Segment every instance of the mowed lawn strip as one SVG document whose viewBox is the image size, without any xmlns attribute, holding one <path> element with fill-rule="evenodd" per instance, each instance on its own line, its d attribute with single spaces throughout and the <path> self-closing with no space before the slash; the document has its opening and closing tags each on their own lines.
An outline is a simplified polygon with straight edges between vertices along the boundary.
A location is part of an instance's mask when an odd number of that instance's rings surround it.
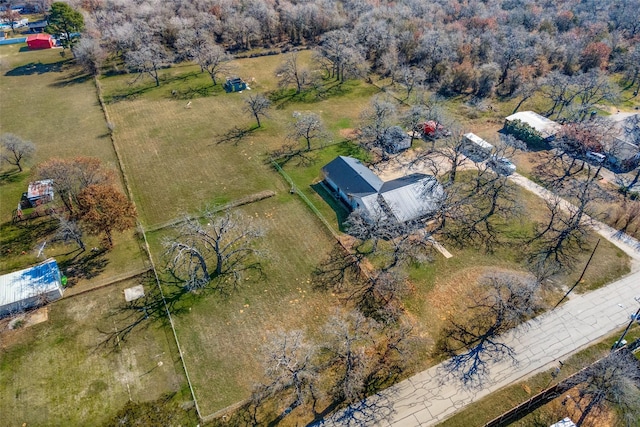
<svg viewBox="0 0 640 427">
<path fill-rule="evenodd" d="M 125 288 L 143 283 L 146 294 L 156 293 L 153 281 L 131 280 L 73 298 L 64 298 L 48 306 L 48 321 L 30 326 L 2 332 L 0 351 L 0 409 L 5 425 L 99 425 L 112 417 L 130 398 L 136 401 L 154 400 L 166 393 L 179 392 L 184 381 L 177 359 L 175 344 L 157 313 L 152 313 L 119 342 L 113 340 L 103 343 L 108 336 L 117 329 L 121 331 L 145 314 L 127 308 L 123 293 Z"/>
<path fill-rule="evenodd" d="M 207 415 L 248 398 L 254 384 L 262 380 L 262 372 L 260 362 L 261 349 L 270 331 L 300 329 L 314 335 L 338 303 L 330 294 L 314 290 L 310 281 L 313 269 L 326 255 L 335 242 L 324 226 L 296 196 L 284 191 L 277 196 L 238 209 L 266 232 L 258 245 L 263 253 L 261 260 L 265 279 L 251 278 L 240 283 L 237 290 L 224 297 L 213 291 L 197 297 L 187 296 L 173 306 L 177 333 L 202 414 Z M 162 252 L 159 245 L 162 235 L 167 235 L 168 230 L 150 235 L 154 254 Z M 175 287 L 167 286 L 167 295 L 175 293 Z"/>
</svg>

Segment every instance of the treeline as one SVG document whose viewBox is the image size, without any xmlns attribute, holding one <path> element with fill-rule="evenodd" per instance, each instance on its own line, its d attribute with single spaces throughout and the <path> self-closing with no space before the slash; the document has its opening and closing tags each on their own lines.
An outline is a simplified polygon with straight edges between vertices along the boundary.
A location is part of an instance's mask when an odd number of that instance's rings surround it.
<svg viewBox="0 0 640 427">
<path fill-rule="evenodd" d="M 526 91 L 531 83 L 553 71 L 569 76 L 600 69 L 624 74 L 629 86 L 640 83 L 640 22 L 637 17 L 640 0 L 585 1 L 563 0 L 487 0 L 481 1 L 445 0 L 401 0 L 394 2 L 355 0 L 316 0 L 312 1 L 262 0 L 82 0 L 73 5 L 84 14 L 86 24 L 82 39 L 75 47 L 76 56 L 95 73 L 109 59 L 124 59 L 129 71 L 147 72 L 148 67 L 140 62 L 153 62 L 151 68 L 188 60 L 197 60 L 211 51 L 235 54 L 256 48 L 268 48 L 290 45 L 322 46 L 341 57 L 331 70 L 337 78 L 349 78 L 351 74 L 372 71 L 407 84 L 417 82 L 445 94 L 464 93 L 484 97 L 497 93 L 503 97 Z"/>
</svg>

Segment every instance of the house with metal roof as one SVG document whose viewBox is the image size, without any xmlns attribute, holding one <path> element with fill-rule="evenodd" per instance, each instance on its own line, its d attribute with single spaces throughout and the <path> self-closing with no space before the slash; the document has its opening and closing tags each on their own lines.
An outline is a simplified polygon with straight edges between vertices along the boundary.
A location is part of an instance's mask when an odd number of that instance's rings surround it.
<svg viewBox="0 0 640 427">
<path fill-rule="evenodd" d="M 0 317 L 23 311 L 43 304 L 58 299 L 62 297 L 63 291 L 61 276 L 58 266 L 55 259 L 51 258 L 35 266 L 1 276 L 0 277 Z"/>
<path fill-rule="evenodd" d="M 384 182 L 359 160 L 344 156 L 339 156 L 322 168 L 324 182 L 336 198 L 344 203 L 350 211 L 360 209 L 367 215 L 383 215 L 387 217 L 392 217 L 397 221 L 402 223 L 417 220 L 424 217 L 437 209 L 444 192 L 442 187 L 433 176 L 417 173 Z"/>
<path fill-rule="evenodd" d="M 521 111 L 506 117 L 505 124 L 508 124 L 512 122 L 519 121 L 527 125 L 535 130 L 540 135 L 542 139 L 548 142 L 554 139 L 555 135 L 558 133 L 562 126 L 560 124 L 532 111 Z"/>
</svg>

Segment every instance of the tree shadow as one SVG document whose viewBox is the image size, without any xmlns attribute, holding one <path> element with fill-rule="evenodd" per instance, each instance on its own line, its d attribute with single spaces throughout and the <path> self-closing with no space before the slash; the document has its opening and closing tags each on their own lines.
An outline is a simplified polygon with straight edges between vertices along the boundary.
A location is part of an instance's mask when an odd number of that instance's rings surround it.
<svg viewBox="0 0 640 427">
<path fill-rule="evenodd" d="M 245 138 L 250 135 L 254 132 L 259 129 L 256 125 L 246 128 L 242 128 L 235 126 L 229 130 L 225 133 L 216 137 L 216 143 L 217 145 L 225 143 L 232 143 L 236 145 L 242 141 Z"/>
<path fill-rule="evenodd" d="M 45 240 L 57 229 L 58 222 L 49 217 L 43 217 L 32 220 L 27 220 L 16 223 L 6 222 L 0 226 L 0 252 L 5 256 L 12 254 L 31 251 L 34 247 L 34 242 Z"/>
<path fill-rule="evenodd" d="M 84 83 L 92 79 L 92 75 L 84 72 L 80 72 L 74 74 L 70 76 L 67 76 L 54 83 L 50 84 L 51 87 L 65 87 L 71 85 Z"/>
<path fill-rule="evenodd" d="M 341 402 L 333 402 L 314 418 L 315 419 L 306 425 L 309 427 L 317 427 L 338 425 L 342 426 L 357 427 L 364 427 L 381 424 L 388 419 L 396 412 L 393 406 L 393 397 L 389 391 L 385 391 L 369 397 L 359 402 L 353 404 L 329 416 L 334 410 L 340 406 Z"/>
<path fill-rule="evenodd" d="M 85 252 L 81 252 L 72 258 L 60 262 L 59 266 L 69 280 L 67 286 L 68 287 L 74 286 L 78 280 L 85 279 L 91 279 L 97 276 L 103 272 L 109 262 L 106 256 L 107 250 L 103 248 L 96 250 L 92 250 Z"/>
<path fill-rule="evenodd" d="M 332 209 L 336 215 L 337 223 L 338 221 L 339 230 L 343 232 L 345 231 L 345 225 L 344 225 L 348 218 L 350 213 L 343 203 L 337 199 L 331 191 L 321 182 L 320 183 L 312 184 L 311 187 Z"/>
<path fill-rule="evenodd" d="M 134 332 L 143 331 L 155 323 L 160 323 L 164 326 L 168 326 L 170 322 L 168 310 L 172 315 L 178 315 L 189 311 L 188 304 L 178 305 L 189 292 L 180 286 L 172 287 L 170 292 L 161 293 L 155 278 L 151 271 L 140 275 L 137 284 L 144 286 L 145 292 L 144 296 L 129 302 L 123 299 L 116 307 L 111 310 L 107 317 L 109 321 L 104 323 L 109 327 L 97 328 L 103 337 L 95 349 L 106 349 L 111 352 L 117 351 L 121 341 L 125 342 Z"/>
<path fill-rule="evenodd" d="M 38 74 L 43 74 L 51 72 L 59 72 L 63 71 L 66 61 L 60 61 L 54 63 L 44 64 L 40 62 L 37 63 L 33 62 L 20 66 L 6 72 L 4 76 L 22 76 Z"/>
<path fill-rule="evenodd" d="M 18 169 L 13 169 L 13 170 L 0 173 L 0 185 L 13 184 L 11 183 L 19 182 L 21 178 L 21 174 Z"/>
</svg>

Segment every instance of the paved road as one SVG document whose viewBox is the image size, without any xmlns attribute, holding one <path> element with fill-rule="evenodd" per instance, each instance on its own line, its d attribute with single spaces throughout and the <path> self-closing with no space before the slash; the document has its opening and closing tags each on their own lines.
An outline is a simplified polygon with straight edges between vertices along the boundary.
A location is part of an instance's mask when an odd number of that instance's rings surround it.
<svg viewBox="0 0 640 427">
<path fill-rule="evenodd" d="M 319 424 L 323 426 L 432 426 L 452 415 L 462 407 L 525 377 L 558 365 L 558 360 L 562 360 L 593 342 L 622 327 L 628 323 L 638 304 L 633 298 L 640 296 L 640 270 L 607 286 L 590 293 L 576 296 L 557 309 L 530 321 L 505 336 L 504 342 L 512 346 L 516 353 L 517 366 L 506 361 L 493 365 L 491 369 L 491 380 L 481 389 L 467 389 L 457 380 L 444 377 L 441 364 L 420 373 L 385 390 Z"/>
<path fill-rule="evenodd" d="M 457 380 L 445 377 L 441 365 L 435 366 L 389 388 L 319 423 L 323 426 L 432 426 L 449 417 L 466 405 L 523 378 L 558 365 L 558 361 L 563 359 L 627 324 L 639 305 L 633 298 L 640 297 L 640 272 L 637 267 L 640 260 L 640 246 L 637 240 L 624 236 L 620 239 L 616 230 L 594 220 L 592 225 L 596 231 L 630 255 L 634 261 L 635 272 L 607 286 L 586 294 L 575 296 L 559 308 L 530 321 L 506 335 L 503 341 L 515 350 L 517 365 L 506 360 L 491 366 L 491 378 L 482 389 L 468 389 Z M 514 182 L 543 197 L 549 197 L 551 193 L 520 175 L 514 174 L 511 178 Z"/>
</svg>

